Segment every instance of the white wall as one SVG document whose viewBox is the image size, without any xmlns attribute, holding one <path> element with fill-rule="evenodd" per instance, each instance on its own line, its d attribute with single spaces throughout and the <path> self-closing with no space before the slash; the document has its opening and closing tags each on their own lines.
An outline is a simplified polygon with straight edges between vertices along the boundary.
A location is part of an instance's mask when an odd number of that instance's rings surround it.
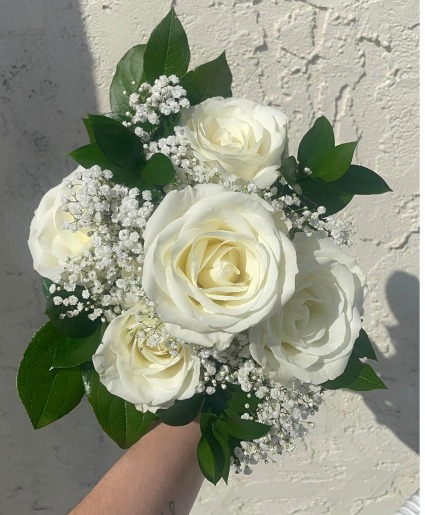
<svg viewBox="0 0 425 515">
<path fill-rule="evenodd" d="M 234 94 L 281 107 L 290 118 L 291 149 L 295 150 L 300 138 L 318 115 L 324 114 L 334 123 L 339 141 L 347 141 L 363 133 L 356 160 L 381 174 L 395 191 L 380 197 L 356 198 L 343 215 L 359 227 L 353 250 L 369 280 L 370 292 L 366 306 L 365 326 L 380 352 L 379 370 L 390 389 L 362 395 L 342 391 L 329 394 L 310 436 L 290 455 L 283 456 L 276 465 L 257 466 L 250 477 L 232 477 L 229 486 L 204 486 L 193 511 L 194 515 L 224 514 L 371 515 L 392 514 L 418 487 L 418 20 L 418 2 L 411 0 L 247 0 L 174 0 L 174 5 L 188 32 L 194 65 L 209 60 L 225 49 L 234 75 Z M 39 510 L 56 515 L 72 507 L 121 453 L 102 434 L 86 404 L 48 429 L 33 432 L 14 392 L 14 376 L 25 345 L 42 320 L 42 301 L 25 242 L 32 213 L 44 191 L 58 181 L 73 164 L 62 154 L 84 142 L 79 118 L 87 112 L 107 110 L 107 90 L 116 62 L 129 47 L 144 40 L 171 5 L 165 0 L 93 0 L 44 2 L 1 0 L 0 116 L 1 194 L 0 204 L 2 341 L 0 349 L 0 440 L 2 448 L 0 499 L 0 513 L 15 515 Z"/>
</svg>

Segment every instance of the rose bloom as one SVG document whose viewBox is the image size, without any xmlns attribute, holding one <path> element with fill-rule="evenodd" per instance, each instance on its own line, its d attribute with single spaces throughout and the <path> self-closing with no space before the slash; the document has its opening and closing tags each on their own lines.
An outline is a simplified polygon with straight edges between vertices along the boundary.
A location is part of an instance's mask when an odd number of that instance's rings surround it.
<svg viewBox="0 0 425 515">
<path fill-rule="evenodd" d="M 102 383 L 111 393 L 134 404 L 138 410 L 155 412 L 159 409 L 164 409 L 173 405 L 175 401 L 190 398 L 195 394 L 195 389 L 199 382 L 200 365 L 197 357 L 193 355 L 189 345 L 178 342 L 173 350 L 166 335 L 161 333 L 161 322 L 157 319 L 149 319 L 143 306 L 139 304 L 116 318 L 109 324 L 103 336 L 102 341 L 92 359 L 93 363 Z"/>
<path fill-rule="evenodd" d="M 250 350 L 254 359 L 265 367 L 270 376 L 284 384 L 292 378 L 297 378 L 303 381 L 317 384 L 334 379 L 343 373 L 361 328 L 361 314 L 363 302 L 367 292 L 364 277 L 355 260 L 344 253 L 324 234 L 317 232 L 309 236 L 304 233 L 296 233 L 294 241 L 297 252 L 299 272 L 296 278 L 296 286 L 294 295 L 279 312 L 269 319 L 250 330 Z"/>
<path fill-rule="evenodd" d="M 30 234 L 28 243 L 33 260 L 34 269 L 42 276 L 54 280 L 63 273 L 66 260 L 79 257 L 91 244 L 91 238 L 87 234 L 87 230 L 81 230 L 74 232 L 63 228 L 63 221 L 71 222 L 73 218 L 71 214 L 62 210 L 61 204 L 61 197 L 70 191 L 62 182 L 47 192 L 43 197 L 34 215 L 30 228 Z M 65 179 L 72 179 L 74 173 L 83 169 L 79 167 Z"/>
<path fill-rule="evenodd" d="M 234 174 L 241 179 L 255 183 L 258 187 L 263 188 L 267 187 L 274 183 L 278 176 L 278 169 L 287 146 L 287 118 L 284 113 L 272 107 L 260 105 L 245 99 L 215 97 L 206 100 L 200 104 L 183 111 L 181 124 L 185 130 L 185 134 L 195 157 L 208 169 L 215 169 L 224 179 Z"/>
<path fill-rule="evenodd" d="M 209 347 L 215 345 L 221 350 L 229 345 L 234 335 L 258 323 L 275 313 L 291 296 L 294 290 L 297 269 L 295 248 L 287 237 L 287 229 L 283 213 L 276 213 L 270 205 L 259 197 L 230 191 L 219 185 L 203 184 L 168 193 L 147 223 L 145 234 L 145 258 L 142 280 L 142 285 L 149 299 L 153 301 L 158 314 L 172 335 L 185 341 Z"/>
</svg>

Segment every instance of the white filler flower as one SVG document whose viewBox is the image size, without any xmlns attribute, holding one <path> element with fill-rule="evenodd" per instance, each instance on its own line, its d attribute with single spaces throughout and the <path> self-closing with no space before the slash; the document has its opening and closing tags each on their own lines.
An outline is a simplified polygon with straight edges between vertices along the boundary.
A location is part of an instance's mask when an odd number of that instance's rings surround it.
<svg viewBox="0 0 425 515">
<path fill-rule="evenodd" d="M 308 236 L 304 233 L 296 233 L 294 241 L 297 251 L 299 271 L 296 280 L 296 288 L 293 296 L 275 316 L 250 330 L 250 351 L 255 360 L 264 366 L 271 377 L 285 384 L 289 379 L 294 377 L 306 382 L 317 384 L 334 379 L 343 373 L 361 328 L 361 310 L 367 290 L 364 277 L 355 260 L 344 253 L 321 231 Z"/>
<path fill-rule="evenodd" d="M 100 380 L 111 393 L 133 403 L 138 410 L 155 412 L 160 409 L 172 406 L 176 400 L 191 398 L 199 381 L 200 366 L 198 357 L 194 356 L 189 346 L 169 338 L 158 319 L 150 317 L 144 306 L 140 304 L 114 319 L 108 326 L 102 338 L 102 342 L 92 359 L 95 368 L 99 374 Z"/>
<path fill-rule="evenodd" d="M 245 99 L 213 97 L 200 104 L 183 111 L 181 124 L 184 128 L 186 136 L 194 155 L 205 168 L 214 169 L 226 180 L 230 175 L 235 175 L 241 179 L 255 183 L 259 188 L 265 188 L 271 185 L 277 178 L 282 156 L 285 152 L 287 145 L 287 118 L 284 113 L 270 106 L 263 106 Z"/>
<path fill-rule="evenodd" d="M 63 273 L 66 260 L 79 257 L 91 244 L 91 239 L 85 229 L 73 231 L 65 227 L 74 221 L 71 212 L 65 212 L 62 208 L 63 203 L 62 197 L 70 194 L 70 190 L 66 185 L 66 181 L 73 181 L 73 176 L 76 172 L 84 170 L 81 166 L 74 171 L 62 183 L 51 189 L 44 195 L 34 215 L 30 228 L 30 234 L 28 243 L 33 260 L 34 269 L 42 276 L 54 280 Z"/>
<path fill-rule="evenodd" d="M 149 299 L 153 301 L 158 314 L 171 334 L 186 341 L 209 347 L 215 345 L 221 350 L 231 342 L 234 335 L 258 323 L 275 313 L 291 296 L 294 291 L 297 269 L 295 248 L 288 238 L 284 215 L 276 213 L 268 203 L 256 196 L 230 191 L 221 186 L 213 184 L 203 184 L 168 193 L 147 223 L 145 235 L 145 261 L 142 279 L 142 285 Z"/>
</svg>

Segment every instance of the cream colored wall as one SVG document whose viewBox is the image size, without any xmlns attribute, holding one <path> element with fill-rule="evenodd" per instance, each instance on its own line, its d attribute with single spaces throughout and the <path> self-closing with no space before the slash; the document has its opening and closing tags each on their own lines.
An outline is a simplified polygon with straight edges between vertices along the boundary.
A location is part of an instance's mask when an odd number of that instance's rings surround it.
<svg viewBox="0 0 425 515">
<path fill-rule="evenodd" d="M 195 66 L 226 50 L 234 78 L 234 94 L 282 107 L 290 119 L 291 150 L 295 150 L 300 138 L 318 115 L 325 114 L 334 124 L 339 142 L 362 136 L 356 160 L 380 173 L 394 189 L 393 195 L 355 199 L 343 215 L 357 224 L 358 232 L 352 251 L 369 277 L 370 292 L 365 310 L 365 325 L 380 354 L 379 370 L 390 389 L 366 394 L 331 392 L 317 417 L 317 426 L 292 455 L 284 455 L 275 466 L 256 466 L 251 477 L 231 477 L 229 486 L 202 487 L 193 515 L 232 514 L 269 515 L 390 515 L 418 488 L 418 36 L 418 2 L 411 0 L 248 0 L 174 0 L 175 8 L 188 33 Z M 2 42 L 0 116 L 3 121 L 0 148 L 3 164 L 0 212 L 12 222 L 1 226 L 3 247 L 1 260 L 2 280 L 1 314 L 4 327 L 1 355 L 0 440 L 8 452 L 0 467 L 4 492 L 0 497 L 0 511 L 12 515 L 37 511 L 56 514 L 70 509 L 120 454 L 102 434 L 86 404 L 50 428 L 33 433 L 14 392 L 14 374 L 26 343 L 42 319 L 42 300 L 24 243 L 32 214 L 44 190 L 54 185 L 73 164 L 62 155 L 85 141 L 78 120 L 87 111 L 107 111 L 107 91 L 116 61 L 133 45 L 144 41 L 171 4 L 163 0 L 86 0 L 65 2 L 54 0 L 38 5 L 28 0 L 18 3 L 8 0 L 0 26 Z"/>
</svg>

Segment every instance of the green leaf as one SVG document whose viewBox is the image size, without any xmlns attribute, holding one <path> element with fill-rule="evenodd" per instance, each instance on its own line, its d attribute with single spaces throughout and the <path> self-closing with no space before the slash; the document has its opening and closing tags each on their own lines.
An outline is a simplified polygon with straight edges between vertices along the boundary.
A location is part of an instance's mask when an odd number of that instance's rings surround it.
<svg viewBox="0 0 425 515">
<path fill-rule="evenodd" d="M 223 469 L 225 464 L 225 459 L 222 447 L 218 441 L 216 440 L 211 432 L 210 434 L 203 434 L 198 444 L 197 452 L 198 462 L 201 470 L 207 480 L 216 485 L 222 476 Z"/>
<path fill-rule="evenodd" d="M 377 357 L 372 345 L 366 332 L 362 328 L 359 335 L 354 344 L 353 355 L 358 358 L 365 358 L 373 360 L 378 361 Z"/>
<path fill-rule="evenodd" d="M 110 438 L 117 443 L 120 447 L 125 449 L 130 447 L 149 431 L 156 417 L 153 413 L 149 412 L 143 413 L 137 410 L 133 404 L 118 397 L 110 393 L 100 381 L 99 376 L 95 370 L 83 370 L 82 372 L 85 389 L 91 406 L 100 425 Z"/>
<path fill-rule="evenodd" d="M 110 103 L 112 111 L 118 113 L 126 113 L 129 109 L 129 96 L 133 93 L 138 93 L 139 86 L 145 81 L 144 72 L 144 56 L 146 45 L 136 45 L 125 54 L 118 63 L 116 69 L 110 88 Z"/>
<path fill-rule="evenodd" d="M 47 300 L 50 296 L 51 295 L 49 289 L 52 284 L 55 284 L 50 279 L 42 277 L 42 287 L 43 293 L 46 299 Z"/>
<path fill-rule="evenodd" d="M 63 369 L 51 369 L 56 347 L 62 343 L 64 338 L 49 322 L 37 331 L 26 350 L 18 371 L 17 382 L 18 393 L 34 428 L 38 429 L 47 425 L 64 416 L 78 405 L 84 393 L 84 389 L 79 368 Z"/>
<path fill-rule="evenodd" d="M 90 143 L 95 143 L 95 138 L 93 130 L 91 126 L 90 121 L 88 118 L 82 118 L 82 120 L 86 129 L 87 133 L 89 137 Z"/>
<path fill-rule="evenodd" d="M 254 421 L 237 418 L 221 418 L 223 419 L 216 420 L 214 424 L 217 429 L 221 432 L 229 435 L 240 440 L 248 441 L 260 438 L 267 434 L 270 430 L 271 426 Z"/>
<path fill-rule="evenodd" d="M 227 391 L 217 388 L 215 393 L 211 395 L 208 395 L 205 397 L 205 401 L 202 407 L 202 412 L 210 412 L 217 416 L 223 413 L 226 409 L 227 395 Z"/>
<path fill-rule="evenodd" d="M 200 426 L 201 432 L 202 434 L 207 433 L 212 430 L 212 426 L 213 422 L 217 419 L 217 415 L 213 413 L 210 411 L 205 411 L 205 406 L 207 402 L 209 396 L 206 396 L 205 399 L 200 416 Z"/>
<path fill-rule="evenodd" d="M 326 117 L 322 116 L 315 121 L 313 126 L 303 137 L 299 145 L 297 158 L 302 168 L 308 167 L 312 170 L 314 170 L 324 158 L 328 152 L 332 150 L 335 146 L 335 142 L 333 129 Z"/>
<path fill-rule="evenodd" d="M 105 156 L 96 143 L 92 143 L 81 147 L 67 154 L 75 160 L 80 165 L 87 169 L 93 166 L 97 165 L 104 169 L 110 170 L 111 172 L 118 171 L 119 168 L 109 161 Z"/>
<path fill-rule="evenodd" d="M 227 384 L 227 390 L 230 396 L 226 403 L 227 408 L 226 413 L 230 410 L 232 410 L 240 416 L 244 413 L 251 411 L 251 412 L 255 412 L 261 401 L 261 400 L 254 395 L 252 395 L 249 398 L 247 393 L 243 391 L 239 385 Z M 248 408 L 245 406 L 248 405 Z"/>
<path fill-rule="evenodd" d="M 62 290 L 53 294 L 48 298 L 45 312 L 53 326 L 63 335 L 74 339 L 84 338 L 94 333 L 100 324 L 100 319 L 92 321 L 87 317 L 92 311 L 83 311 L 77 316 L 70 319 L 66 315 L 63 319 L 59 318 L 73 307 L 61 305 L 55 305 L 53 301 L 54 297 L 58 296 L 63 298 L 67 298 L 72 295 L 79 296 L 79 291 L 78 289 L 74 292 L 69 292 Z"/>
<path fill-rule="evenodd" d="M 219 57 L 214 60 L 204 64 L 189 72 L 182 78 L 182 86 L 187 90 L 187 97 L 192 105 L 198 104 L 211 97 L 222 97 L 226 98 L 232 96 L 231 83 L 232 85 L 232 75 L 226 59 L 224 51 Z"/>
<path fill-rule="evenodd" d="M 141 180 L 149 184 L 160 185 L 165 185 L 175 181 L 175 169 L 170 159 L 165 155 L 161 153 L 153 154 L 141 172 Z"/>
<path fill-rule="evenodd" d="M 213 425 L 212 430 L 212 435 L 221 447 L 223 454 L 223 464 L 221 472 L 221 476 L 227 485 L 230 470 L 231 460 L 230 461 L 231 455 L 231 451 L 230 446 L 229 439 L 227 435 L 220 433 Z"/>
<path fill-rule="evenodd" d="M 284 159 L 280 168 L 281 173 L 284 178 L 291 187 L 295 187 L 298 183 L 297 176 L 298 165 L 297 161 L 294 156 L 288 156 L 284 158 Z"/>
<path fill-rule="evenodd" d="M 299 195 L 302 201 L 309 209 L 314 210 L 323 205 L 326 209 L 326 216 L 332 215 L 338 212 L 347 206 L 352 199 L 353 195 L 340 192 L 334 188 L 334 183 L 329 183 L 319 180 L 314 180 L 310 178 L 299 182 L 302 191 L 302 195 Z"/>
<path fill-rule="evenodd" d="M 172 8 L 166 16 L 157 26 L 153 31 L 146 46 L 144 57 L 144 69 L 148 82 L 153 83 L 159 76 L 164 75 L 169 76 L 174 74 L 181 78 L 187 71 L 190 59 L 190 54 L 187 37 L 183 27 Z"/>
<path fill-rule="evenodd" d="M 377 389 L 388 389 L 383 382 L 377 375 L 373 369 L 369 364 L 362 363 L 358 358 L 365 358 L 377 361 L 377 357 L 366 332 L 362 328 L 360 333 L 354 344 L 353 350 L 343 374 L 331 381 L 328 381 L 320 385 L 327 389 L 333 390 L 345 388 L 357 391 L 369 391 Z"/>
<path fill-rule="evenodd" d="M 343 176 L 349 168 L 358 142 L 349 142 L 347 143 L 341 144 L 328 151 L 319 164 L 311 168 L 312 172 L 312 178 L 319 178 L 329 182 L 335 181 Z"/>
<path fill-rule="evenodd" d="M 93 143 L 79 148 L 68 154 L 71 157 L 82 166 L 87 169 L 98 164 L 102 169 L 110 170 L 113 174 L 113 180 L 118 183 L 126 185 L 130 187 L 138 187 L 142 189 L 146 189 L 149 188 L 149 184 L 142 179 L 141 173 L 142 167 L 138 170 L 125 169 L 117 165 L 106 158 L 97 143 Z M 167 169 L 163 173 L 164 177 L 169 167 L 162 166 Z M 174 168 L 173 169 L 173 179 L 175 175 Z M 167 177 L 170 177 L 169 172 Z"/>
<path fill-rule="evenodd" d="M 160 420 L 164 423 L 171 426 L 180 426 L 188 424 L 195 419 L 199 412 L 205 396 L 202 394 L 196 394 L 189 399 L 176 401 L 174 405 L 164 410 L 158 410 L 157 415 Z"/>
<path fill-rule="evenodd" d="M 333 186 L 337 189 L 342 192 L 353 194 L 362 195 L 380 194 L 392 191 L 385 181 L 377 174 L 373 171 L 365 167 L 357 165 L 351 165 L 343 176 L 339 179 L 333 182 Z"/>
<path fill-rule="evenodd" d="M 156 126 L 151 134 L 151 141 L 157 141 L 162 138 L 166 138 L 171 135 L 174 135 L 174 128 L 179 125 L 181 117 L 181 112 L 177 112 L 179 113 L 174 113 L 170 115 L 162 117 L 160 125 Z"/>
<path fill-rule="evenodd" d="M 387 389 L 386 385 L 383 382 L 377 375 L 370 365 L 362 363 L 352 354 L 349 360 L 346 368 L 342 375 L 331 381 L 324 382 L 321 386 L 330 390 L 334 390 L 344 388 L 356 391 L 369 391 L 379 389 Z"/>
<path fill-rule="evenodd" d="M 101 151 L 107 159 L 117 167 L 114 173 L 114 181 L 125 184 L 132 187 L 132 181 L 139 181 L 139 172 L 144 162 L 143 145 L 139 137 L 121 123 L 109 117 L 100 115 L 89 115 L 89 120 L 94 132 L 96 141 Z"/>
<path fill-rule="evenodd" d="M 61 344 L 57 346 L 54 356 L 52 366 L 54 368 L 67 368 L 76 366 L 91 361 L 93 354 L 95 353 L 101 342 L 102 326 L 99 326 L 94 333 L 85 338 L 79 339 L 75 339 L 67 337 Z"/>
</svg>

